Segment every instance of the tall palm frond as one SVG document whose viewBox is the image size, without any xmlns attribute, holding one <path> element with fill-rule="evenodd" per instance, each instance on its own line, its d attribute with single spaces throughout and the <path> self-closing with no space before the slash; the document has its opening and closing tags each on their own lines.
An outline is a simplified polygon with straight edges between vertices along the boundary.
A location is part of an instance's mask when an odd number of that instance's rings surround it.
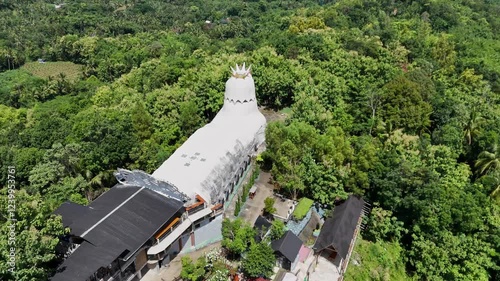
<svg viewBox="0 0 500 281">
<path fill-rule="evenodd" d="M 90 202 L 99 195 L 104 192 L 106 185 L 111 182 L 113 177 L 114 177 L 113 172 L 116 170 L 106 170 L 99 172 L 96 176 L 90 171 L 88 169 L 85 173 L 85 176 L 89 184 L 85 191 L 85 195 L 88 201 Z"/>
<path fill-rule="evenodd" d="M 463 134 L 466 141 L 469 146 L 471 145 L 474 138 L 478 135 L 480 131 L 480 127 L 484 122 L 484 118 L 480 116 L 479 116 L 477 112 L 473 111 L 470 115 L 469 119 L 465 125 Z"/>
<path fill-rule="evenodd" d="M 477 159 L 475 164 L 476 172 L 477 174 L 482 176 L 494 171 L 500 170 L 500 152 L 497 145 L 496 142 L 493 146 L 491 151 L 484 151 L 479 154 L 478 159 Z"/>
</svg>

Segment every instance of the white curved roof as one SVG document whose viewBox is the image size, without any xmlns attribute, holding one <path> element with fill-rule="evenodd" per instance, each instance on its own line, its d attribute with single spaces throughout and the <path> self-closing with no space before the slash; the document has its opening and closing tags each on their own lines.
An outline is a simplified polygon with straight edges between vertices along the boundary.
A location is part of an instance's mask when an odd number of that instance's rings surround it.
<svg viewBox="0 0 500 281">
<path fill-rule="evenodd" d="M 256 145 L 260 145 L 264 140 L 264 132 L 266 123 L 265 118 L 258 110 L 255 95 L 254 80 L 248 72 L 244 77 L 231 77 L 226 83 L 224 106 L 210 123 L 199 129 L 180 147 L 151 175 L 155 178 L 168 181 L 192 198 L 197 194 L 204 198 L 208 203 L 215 203 L 220 197 L 220 191 L 226 186 L 238 167 L 253 150 Z"/>
</svg>

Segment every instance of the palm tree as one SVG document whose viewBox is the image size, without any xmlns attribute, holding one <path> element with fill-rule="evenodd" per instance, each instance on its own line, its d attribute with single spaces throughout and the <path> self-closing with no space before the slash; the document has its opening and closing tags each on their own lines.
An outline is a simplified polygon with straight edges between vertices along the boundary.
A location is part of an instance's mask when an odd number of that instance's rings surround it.
<svg viewBox="0 0 500 281">
<path fill-rule="evenodd" d="M 472 143 L 473 137 L 474 139 L 476 135 L 477 136 L 480 131 L 479 127 L 483 122 L 484 119 L 480 116 L 478 114 L 476 110 L 472 111 L 468 120 L 466 124 L 465 125 L 464 132 L 464 136 L 469 147 Z"/>
<path fill-rule="evenodd" d="M 496 200 L 500 199 L 500 150 L 497 142 L 492 147 L 491 151 L 484 151 L 480 153 L 477 160 L 475 164 L 476 172 L 477 175 L 486 180 L 488 187 L 491 183 L 491 187 L 490 198 Z"/>
<path fill-rule="evenodd" d="M 113 172 L 116 170 L 106 170 L 102 171 L 95 175 L 89 170 L 85 171 L 85 176 L 88 183 L 88 187 L 85 191 L 85 195 L 88 201 L 91 202 L 98 196 L 105 191 L 105 188 L 108 183 L 111 182 L 113 177 L 114 177 Z"/>
<path fill-rule="evenodd" d="M 500 150 L 497 143 L 495 143 L 492 147 L 492 151 L 484 151 L 479 154 L 478 159 L 477 159 L 475 164 L 476 172 L 477 174 L 482 176 L 488 174 L 488 173 L 500 170 Z"/>
<path fill-rule="evenodd" d="M 500 173 L 497 173 L 497 175 L 495 175 L 493 180 L 494 180 L 493 190 L 490 194 L 490 197 L 493 198 L 500 198 Z"/>
</svg>

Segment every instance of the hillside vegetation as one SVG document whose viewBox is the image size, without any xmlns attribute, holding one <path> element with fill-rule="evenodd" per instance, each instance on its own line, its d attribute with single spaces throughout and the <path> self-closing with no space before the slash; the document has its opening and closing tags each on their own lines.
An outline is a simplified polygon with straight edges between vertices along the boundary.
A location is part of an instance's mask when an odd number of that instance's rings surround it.
<svg viewBox="0 0 500 281">
<path fill-rule="evenodd" d="M 0 280 L 47 280 L 61 261 L 55 250 L 59 236 L 65 232 L 58 217 L 49 216 L 66 199 L 86 205 L 115 183 L 112 173 L 118 167 L 152 172 L 196 130 L 211 120 L 223 104 L 224 83 L 230 75 L 229 66 L 244 62 L 252 65 L 259 104 L 273 110 L 285 110 L 288 117 L 284 122 L 271 122 L 266 130 L 267 150 L 262 156 L 264 169 L 270 169 L 279 192 L 295 198 L 307 197 L 328 207 L 352 193 L 362 196 L 374 206 L 358 249 L 361 266 L 376 266 L 377 276 L 366 267 L 350 274 L 350 280 L 411 278 L 417 280 L 500 280 L 500 198 L 500 5 L 497 1 L 439 0 L 418 1 L 366 0 L 332 1 L 154 0 L 64 1 L 62 8 L 37 0 L 22 1 L 6 0 L 0 2 L 0 180 L 2 187 L 8 186 L 6 167 L 16 166 L 16 272 L 8 272 L 8 251 L 0 252 Z M 41 57 L 48 67 L 68 62 L 81 66 L 81 70 L 64 67 L 65 77 L 47 78 L 61 69 L 37 72 L 30 68 Z M 0 248 L 8 249 L 6 209 L 2 207 Z M 381 247 L 388 248 L 387 262 L 374 257 Z M 0 205 L 7 206 L 7 189 L 1 188 Z"/>
<path fill-rule="evenodd" d="M 402 281 L 415 279 L 408 276 L 404 270 L 404 265 L 402 261 L 402 250 L 400 245 L 396 242 L 378 242 L 376 243 L 360 239 L 358 239 L 350 261 L 348 269 L 344 280 L 349 281 L 366 281 L 370 280 L 377 281 L 400 280 Z"/>
</svg>

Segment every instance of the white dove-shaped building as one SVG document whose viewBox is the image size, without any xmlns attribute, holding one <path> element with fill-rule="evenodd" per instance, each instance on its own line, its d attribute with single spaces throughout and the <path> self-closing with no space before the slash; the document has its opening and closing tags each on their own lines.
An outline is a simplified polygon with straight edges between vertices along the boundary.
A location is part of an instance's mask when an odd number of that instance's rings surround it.
<svg viewBox="0 0 500 281">
<path fill-rule="evenodd" d="M 236 69 L 231 68 L 232 76 L 226 83 L 226 88 L 224 96 L 224 105 L 211 122 L 199 129 L 186 140 L 152 175 L 155 179 L 166 182 L 172 186 L 189 201 L 184 204 L 185 212 L 179 220 L 179 225 L 164 239 L 157 239 L 157 243 L 147 250 L 148 255 L 168 262 L 172 254 L 182 251 L 190 246 L 195 247 L 201 243 L 220 239 L 222 222 L 221 210 L 226 208 L 229 204 L 229 199 L 248 166 L 252 155 L 256 153 L 257 149 L 264 141 L 265 136 L 266 120 L 257 107 L 257 100 L 255 96 L 255 85 L 249 68 L 236 65 Z M 161 231 L 159 236 L 163 235 Z"/>
<path fill-rule="evenodd" d="M 163 260 L 167 263 L 171 256 L 190 247 L 195 247 L 221 237 L 222 216 L 220 211 L 226 208 L 229 204 L 229 198 L 243 175 L 258 147 L 264 142 L 265 136 L 266 119 L 258 109 L 256 98 L 254 81 L 249 68 L 236 66 L 236 70 L 232 68 L 232 75 L 226 83 L 223 107 L 210 123 L 199 129 L 186 140 L 152 175 L 156 179 L 167 183 L 186 198 L 185 211 L 181 218 L 172 226 L 168 225 L 165 230 L 156 235 L 158 238 L 155 244 L 147 250 L 147 254 L 154 259 Z"/>
<path fill-rule="evenodd" d="M 225 202 L 249 163 L 251 156 L 264 141 L 266 121 L 258 109 L 256 98 L 254 81 L 250 72 L 250 68 L 246 69 L 244 63 L 241 69 L 237 64 L 236 69 L 232 69 L 232 75 L 226 83 L 224 104 L 222 108 L 210 123 L 199 129 L 160 166 L 151 176 L 171 183 L 193 200 L 199 195 L 208 203 L 213 205 Z"/>
</svg>

